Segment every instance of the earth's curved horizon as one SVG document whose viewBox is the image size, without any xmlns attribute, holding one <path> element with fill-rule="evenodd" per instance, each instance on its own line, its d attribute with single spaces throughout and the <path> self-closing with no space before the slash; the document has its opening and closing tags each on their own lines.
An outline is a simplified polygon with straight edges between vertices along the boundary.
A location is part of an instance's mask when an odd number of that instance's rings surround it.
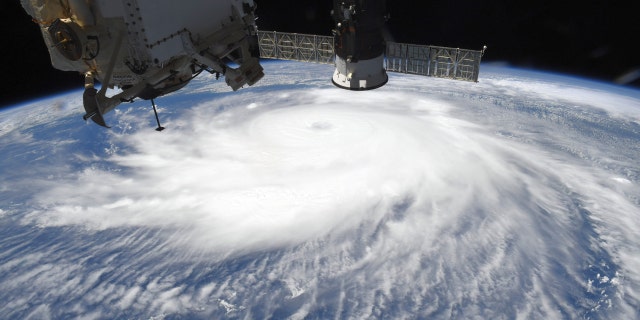
<svg viewBox="0 0 640 320">
<path fill-rule="evenodd" d="M 254 86 L 233 92 L 211 76 L 200 76 L 182 90 L 156 100 L 165 131 L 156 133 L 154 113 L 146 101 L 124 104 L 104 118 L 114 128 L 106 130 L 82 121 L 81 92 L 75 91 L 0 111 L 0 286 L 0 313 L 10 318 L 325 318 L 589 318 L 638 318 L 640 314 L 640 144 L 640 91 L 566 76 L 483 64 L 479 84 L 391 73 L 388 85 L 373 91 L 355 92 L 334 88 L 330 81 L 332 66 L 279 61 L 264 62 L 266 77 Z"/>
</svg>

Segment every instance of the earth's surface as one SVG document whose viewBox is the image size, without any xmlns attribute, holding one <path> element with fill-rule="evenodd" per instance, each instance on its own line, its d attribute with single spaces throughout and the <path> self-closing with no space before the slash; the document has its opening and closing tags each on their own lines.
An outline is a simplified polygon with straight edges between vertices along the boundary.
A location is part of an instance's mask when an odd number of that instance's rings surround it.
<svg viewBox="0 0 640 320">
<path fill-rule="evenodd" d="M 165 131 L 156 133 L 154 113 L 147 101 L 124 104 L 104 118 L 113 128 L 107 130 L 82 121 L 81 91 L 16 106 L 0 113 L 0 315 L 6 319 L 121 318 L 213 318 L 284 319 L 413 318 L 640 319 L 640 92 L 569 77 L 484 64 L 479 84 L 391 73 L 388 85 L 374 91 L 353 92 L 335 88 L 330 81 L 332 66 L 287 62 L 265 62 L 266 77 L 253 87 L 234 92 L 211 76 L 201 76 L 181 91 L 156 100 Z"/>
</svg>

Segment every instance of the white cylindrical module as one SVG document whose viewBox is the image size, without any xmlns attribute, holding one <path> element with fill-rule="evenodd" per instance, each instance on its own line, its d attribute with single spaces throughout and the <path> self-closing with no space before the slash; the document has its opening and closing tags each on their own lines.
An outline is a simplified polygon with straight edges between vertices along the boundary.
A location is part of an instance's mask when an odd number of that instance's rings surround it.
<svg viewBox="0 0 640 320">
<path fill-rule="evenodd" d="M 332 12 L 336 25 L 334 30 L 335 64 L 336 68 L 332 80 L 333 84 L 341 88 L 353 90 L 369 90 L 383 86 L 389 80 L 384 67 L 384 60 L 385 44 L 382 34 L 382 29 L 384 24 L 386 8 L 384 0 L 354 0 L 348 1 L 334 0 L 334 8 Z"/>
<path fill-rule="evenodd" d="M 357 90 L 368 90 L 380 87 L 387 83 L 388 77 L 383 66 L 384 60 L 384 55 L 379 55 L 381 56 L 366 60 L 360 60 L 356 62 L 351 62 L 346 60 L 339 56 L 336 56 L 335 64 L 336 68 L 332 80 L 333 84 L 344 89 Z"/>
</svg>

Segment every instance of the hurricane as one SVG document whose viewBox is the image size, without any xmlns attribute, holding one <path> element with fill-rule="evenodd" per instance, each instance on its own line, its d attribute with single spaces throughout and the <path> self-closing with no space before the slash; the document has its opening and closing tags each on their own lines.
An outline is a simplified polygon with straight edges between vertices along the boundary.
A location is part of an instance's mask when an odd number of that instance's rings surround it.
<svg viewBox="0 0 640 320">
<path fill-rule="evenodd" d="M 78 123 L 78 100 L 61 101 L 65 121 L 48 123 L 26 117 L 21 127 L 7 127 L 0 139 L 2 152 L 25 148 L 17 157 L 3 160 L 2 171 L 37 167 L 20 178 L 10 173 L 0 186 L 10 194 L 0 199 L 1 231 L 9 236 L 0 241 L 0 297 L 9 303 L 0 309 L 12 316 L 154 317 L 305 318 L 632 318 L 640 314 L 640 221 L 639 156 L 640 148 L 640 95 L 635 91 L 607 92 L 582 81 L 485 66 L 479 84 L 392 74 L 387 85 L 374 91 L 354 92 L 333 87 L 321 74 L 331 75 L 331 67 L 287 62 L 264 63 L 268 76 L 259 85 L 232 93 L 209 77 L 198 78 L 185 91 L 157 101 L 167 131 L 152 131 L 152 112 L 143 102 L 119 108 L 109 119 L 115 126 L 108 132 Z M 20 307 L 26 301 L 33 308 Z"/>
</svg>

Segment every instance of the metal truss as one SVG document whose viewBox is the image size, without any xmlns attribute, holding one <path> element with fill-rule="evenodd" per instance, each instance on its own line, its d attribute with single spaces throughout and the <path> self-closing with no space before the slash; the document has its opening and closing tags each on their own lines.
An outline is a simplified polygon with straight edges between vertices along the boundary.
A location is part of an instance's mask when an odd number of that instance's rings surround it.
<svg viewBox="0 0 640 320">
<path fill-rule="evenodd" d="M 486 47 L 481 50 L 474 50 L 434 46 L 418 45 L 388 42 L 386 50 L 385 68 L 389 72 L 395 72 L 467 81 L 477 82 L 478 78 L 481 59 Z M 268 31 L 258 31 L 260 54 L 261 58 L 302 61 L 329 64 L 333 64 L 335 56 L 332 36 L 326 36 Z"/>
</svg>

